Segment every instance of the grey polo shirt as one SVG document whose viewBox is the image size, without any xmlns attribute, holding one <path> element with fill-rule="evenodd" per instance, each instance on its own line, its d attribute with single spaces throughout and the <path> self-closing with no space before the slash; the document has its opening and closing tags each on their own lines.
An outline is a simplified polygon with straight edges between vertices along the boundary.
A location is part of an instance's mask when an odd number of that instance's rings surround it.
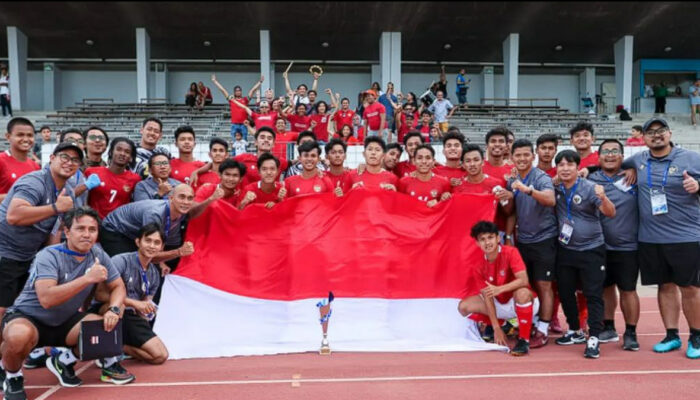
<svg viewBox="0 0 700 400">
<path fill-rule="evenodd" d="M 159 199 L 155 197 L 158 192 L 158 184 L 151 175 L 147 178 L 137 183 L 134 190 L 133 195 L 133 201 L 135 201 Z M 171 178 L 167 178 L 167 182 L 174 188 L 176 186 L 180 184 L 180 182 L 176 180 Z M 161 199 L 168 199 L 168 194 L 165 194 Z"/>
<path fill-rule="evenodd" d="M 615 206 L 617 215 L 613 218 L 608 218 L 600 212 L 600 216 L 607 250 L 624 251 L 632 251 L 637 250 L 637 240 L 639 221 L 636 184 L 626 192 L 614 185 L 625 177 L 619 175 L 615 175 L 611 178 L 604 174 L 602 169 L 588 176 L 589 180 L 604 187 L 607 196 Z"/>
<path fill-rule="evenodd" d="M 559 244 L 568 249 L 579 251 L 589 250 L 600 246 L 604 244 L 604 239 L 600 217 L 599 207 L 602 202 L 595 194 L 594 190 L 595 184 L 585 179 L 579 179 L 578 184 L 574 193 L 570 204 L 571 210 L 571 217 L 573 225 L 573 232 L 568 245 L 563 245 L 560 241 Z M 567 197 L 571 196 L 571 191 L 574 187 L 568 189 L 564 192 L 561 185 L 556 186 L 556 212 L 560 233 L 564 224 L 568 221 L 567 204 Z"/>
<path fill-rule="evenodd" d="M 103 222 L 103 228 L 112 232 L 120 233 L 131 239 L 136 239 L 139 231 L 142 227 L 150 223 L 158 223 L 165 231 L 167 223 L 167 211 L 169 208 L 169 200 L 145 200 L 126 204 L 119 207 L 107 215 Z M 166 245 L 179 245 L 181 239 L 180 226 L 186 216 L 182 216 L 175 220 L 171 220 L 169 229 L 166 233 Z"/>
<path fill-rule="evenodd" d="M 47 309 L 40 304 L 35 288 L 35 282 L 39 280 L 55 280 L 60 285 L 73 281 L 83 276 L 94 263 L 96 258 L 107 270 L 107 284 L 119 279 L 119 274 L 112 264 L 110 258 L 97 243 L 81 262 L 72 256 L 60 250 L 67 248 L 65 243 L 45 247 L 38 253 L 30 269 L 30 276 L 22 291 L 8 311 L 16 310 L 35 319 L 44 324 L 51 326 L 59 326 L 75 315 L 83 304 L 95 285 L 88 285 L 76 295 L 63 303 Z"/>
<path fill-rule="evenodd" d="M 515 201 L 517 228 L 517 239 L 519 243 L 527 244 L 540 242 L 547 239 L 558 236 L 558 232 L 557 221 L 554 207 L 547 207 L 542 205 L 526 193 L 515 193 Z M 554 193 L 554 188 L 551 178 L 544 172 L 534 166 L 523 182 L 527 186 L 532 185 L 537 191 L 550 190 Z M 512 191 L 512 183 L 515 181 L 512 179 L 507 182 L 507 190 Z"/>
</svg>

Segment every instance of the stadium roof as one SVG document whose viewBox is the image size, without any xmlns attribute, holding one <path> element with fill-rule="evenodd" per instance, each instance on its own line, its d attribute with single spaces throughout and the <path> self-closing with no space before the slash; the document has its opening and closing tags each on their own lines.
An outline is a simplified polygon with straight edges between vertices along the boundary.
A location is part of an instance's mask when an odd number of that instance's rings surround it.
<svg viewBox="0 0 700 400">
<path fill-rule="evenodd" d="M 700 58 L 698 42 L 700 27 L 691 16 L 700 14 L 700 4 L 693 2 L 405 2 L 396 2 L 73 2 L 0 2 L 0 57 L 7 57 L 7 26 L 16 26 L 28 36 L 30 59 L 67 58 L 135 59 L 135 27 L 146 27 L 151 38 L 151 59 L 201 59 L 254 60 L 259 58 L 259 29 L 270 29 L 272 60 L 378 60 L 380 32 L 385 31 L 402 31 L 402 58 L 409 61 L 447 61 L 502 62 L 502 41 L 511 33 L 520 33 L 520 63 L 575 63 L 610 64 L 614 62 L 613 43 L 625 34 L 634 35 L 634 58 Z M 563 46 L 561 51 L 554 50 L 557 45 Z M 91 46 L 86 44 L 87 39 L 95 43 Z M 204 41 L 209 41 L 211 46 L 203 46 Z"/>
</svg>

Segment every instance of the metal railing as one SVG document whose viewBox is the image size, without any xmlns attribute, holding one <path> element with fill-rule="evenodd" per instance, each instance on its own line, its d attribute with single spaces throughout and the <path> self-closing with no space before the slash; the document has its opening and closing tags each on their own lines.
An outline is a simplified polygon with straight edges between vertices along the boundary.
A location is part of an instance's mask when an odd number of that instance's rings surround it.
<svg viewBox="0 0 700 400">
<path fill-rule="evenodd" d="M 93 104 L 110 103 L 114 103 L 114 99 L 110 98 L 83 98 L 81 103 L 76 103 L 79 104 Z"/>
<path fill-rule="evenodd" d="M 559 107 L 558 98 L 481 98 L 481 104 L 486 105 L 497 106 L 502 104 L 495 104 L 498 102 L 503 102 L 505 106 L 525 106 L 528 102 L 530 107 L 535 107 L 535 102 L 553 102 L 554 106 L 548 105 L 548 107 Z M 484 103 L 488 101 L 490 103 Z"/>
</svg>

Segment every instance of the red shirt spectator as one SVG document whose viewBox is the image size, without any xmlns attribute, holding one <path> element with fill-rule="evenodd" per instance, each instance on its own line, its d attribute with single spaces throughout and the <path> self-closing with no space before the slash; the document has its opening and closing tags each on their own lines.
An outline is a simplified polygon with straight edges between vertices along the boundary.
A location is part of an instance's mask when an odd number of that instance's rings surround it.
<svg viewBox="0 0 700 400">
<path fill-rule="evenodd" d="M 130 171 L 125 171 L 120 174 L 116 174 L 110 171 L 108 167 L 94 167 L 85 169 L 85 174 L 86 178 L 96 173 L 100 178 L 101 184 L 90 191 L 88 197 L 88 205 L 99 213 L 100 218 L 104 218 L 112 211 L 120 206 L 131 202 L 132 194 L 136 184 L 142 180 L 139 175 Z"/>
<path fill-rule="evenodd" d="M 242 124 L 247 119 L 248 115 L 245 109 L 242 108 L 237 105 L 231 100 L 229 100 L 230 107 L 231 121 L 232 124 Z M 248 97 L 243 97 L 241 98 L 236 98 L 236 101 L 247 106 L 248 106 L 249 102 Z"/>
<path fill-rule="evenodd" d="M 300 132 L 304 131 L 309 130 L 311 121 L 311 116 L 306 115 L 302 116 L 296 114 L 292 114 L 287 116 L 287 120 L 291 123 L 291 131 L 296 132 Z"/>
<path fill-rule="evenodd" d="M 335 132 L 340 132 L 341 128 L 345 125 L 353 126 L 352 120 L 355 112 L 349 109 L 344 111 L 341 109 L 336 112 L 332 120 L 335 122 Z"/>
<path fill-rule="evenodd" d="M 363 114 L 363 119 L 366 119 L 368 124 L 368 129 L 372 131 L 376 131 L 380 129 L 381 121 L 381 114 L 386 115 L 386 111 L 384 106 L 380 102 L 375 102 L 365 107 Z"/>
<path fill-rule="evenodd" d="M 269 127 L 273 129 L 275 128 L 275 122 L 278 116 L 277 112 L 272 112 L 264 114 L 261 114 L 253 112 L 251 116 L 254 122 L 256 130 L 264 126 Z"/>
<path fill-rule="evenodd" d="M 643 138 L 641 137 L 631 137 L 627 139 L 625 143 L 626 146 L 645 146 L 645 143 Z"/>
<path fill-rule="evenodd" d="M 287 160 L 287 147 L 289 143 L 295 143 L 299 134 L 298 132 L 290 131 L 280 133 L 276 133 L 275 144 L 272 153 L 281 160 Z"/>
<path fill-rule="evenodd" d="M 310 117 L 311 122 L 312 121 L 316 123 L 312 130 L 316 137 L 318 141 L 328 142 L 328 125 L 330 121 L 329 119 L 329 115 L 325 114 L 324 115 L 316 114 Z"/>
<path fill-rule="evenodd" d="M 40 169 L 40 166 L 36 162 L 29 158 L 22 162 L 15 159 L 11 154 L 9 150 L 5 150 L 7 151 L 0 153 L 0 194 L 4 194 L 8 193 L 13 184 L 22 176 L 26 174 Z"/>
</svg>

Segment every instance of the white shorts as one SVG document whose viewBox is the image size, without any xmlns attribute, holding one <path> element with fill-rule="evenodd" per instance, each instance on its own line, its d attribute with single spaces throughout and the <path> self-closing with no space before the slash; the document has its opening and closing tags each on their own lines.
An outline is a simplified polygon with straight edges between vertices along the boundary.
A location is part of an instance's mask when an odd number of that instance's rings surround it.
<svg viewBox="0 0 700 400">
<path fill-rule="evenodd" d="M 507 303 L 503 304 L 494 299 L 495 306 L 497 318 L 502 319 L 508 319 L 517 318 L 515 310 L 515 305 L 514 298 L 512 297 Z M 536 316 L 538 314 L 539 306 L 539 301 L 536 296 L 533 300 L 533 316 Z"/>
</svg>

